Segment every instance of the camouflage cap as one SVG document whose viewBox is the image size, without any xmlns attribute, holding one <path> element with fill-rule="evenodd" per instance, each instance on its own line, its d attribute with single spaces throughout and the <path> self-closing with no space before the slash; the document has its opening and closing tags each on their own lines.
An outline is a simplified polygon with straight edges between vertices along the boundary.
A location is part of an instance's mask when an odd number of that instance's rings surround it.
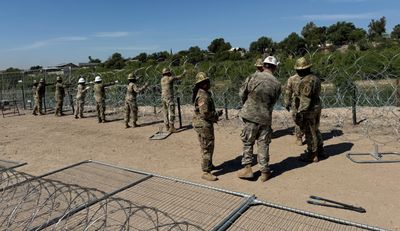
<svg viewBox="0 0 400 231">
<path fill-rule="evenodd" d="M 196 80 L 195 84 L 198 84 L 204 81 L 209 80 L 209 76 L 208 78 L 207 75 L 203 72 L 199 72 L 199 74 L 198 72 L 196 76 Z"/>
<path fill-rule="evenodd" d="M 128 80 L 136 80 L 136 77 L 134 73 L 130 73 L 128 76 Z"/>
<path fill-rule="evenodd" d="M 294 67 L 297 70 L 303 70 L 311 67 L 313 65 L 304 57 L 300 57 L 302 58 L 297 59 L 295 64 Z"/>
<path fill-rule="evenodd" d="M 33 80 L 33 84 L 37 84 L 38 83 L 37 80 Z"/>
<path fill-rule="evenodd" d="M 162 72 L 162 76 L 163 75 L 170 73 L 171 73 L 170 69 L 166 67 L 167 68 L 163 68 Z"/>
<path fill-rule="evenodd" d="M 42 77 L 39 82 L 42 83 L 46 82 L 45 81 Z"/>
<path fill-rule="evenodd" d="M 255 63 L 254 66 L 259 67 L 263 67 L 263 60 L 260 58 L 258 58 Z"/>
<path fill-rule="evenodd" d="M 61 76 L 57 76 L 56 81 L 62 81 L 62 77 Z"/>
</svg>

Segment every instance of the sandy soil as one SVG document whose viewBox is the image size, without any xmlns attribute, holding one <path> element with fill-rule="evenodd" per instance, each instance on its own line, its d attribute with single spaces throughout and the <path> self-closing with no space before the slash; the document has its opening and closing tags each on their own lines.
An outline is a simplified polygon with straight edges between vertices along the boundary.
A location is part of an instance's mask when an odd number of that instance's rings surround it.
<svg viewBox="0 0 400 231">
<path fill-rule="evenodd" d="M 114 121 L 99 125 L 94 117 L 76 120 L 70 115 L 59 118 L 51 114 L 37 117 L 30 115 L 30 111 L 25 111 L 26 115 L 18 116 L 9 116 L 0 119 L 0 159 L 25 161 L 29 164 L 18 169 L 33 174 L 40 174 L 83 160 L 92 159 L 179 178 L 226 189 L 255 195 L 259 198 L 272 202 L 288 206 L 389 229 L 400 230 L 400 201 L 399 197 L 400 187 L 400 164 L 354 164 L 344 156 L 349 152 L 372 152 L 372 141 L 348 129 L 341 131 L 323 130 L 326 151 L 331 157 L 318 163 L 305 165 L 297 160 L 298 155 L 306 148 L 294 145 L 294 138 L 290 133 L 290 129 L 276 129 L 270 148 L 271 160 L 270 164 L 274 172 L 274 177 L 266 182 L 240 180 L 236 176 L 236 171 L 241 168 L 240 162 L 241 142 L 239 137 L 240 131 L 237 121 L 224 122 L 216 126 L 216 144 L 214 164 L 220 169 L 214 172 L 220 179 L 215 182 L 207 182 L 201 179 L 199 145 L 194 131 L 190 128 L 161 141 L 152 141 L 148 139 L 163 124 L 150 122 L 161 118 L 140 118 L 140 123 L 146 122 L 145 126 L 133 129 L 124 129 L 123 123 L 118 116 L 113 116 Z M 310 205 L 305 202 L 311 194 L 364 207 L 368 213 L 362 214 L 345 210 Z M 400 151 L 400 145 L 396 137 L 388 135 L 379 140 L 394 140 L 380 147 L 381 151 Z M 253 168 L 258 171 L 258 165 Z"/>
</svg>

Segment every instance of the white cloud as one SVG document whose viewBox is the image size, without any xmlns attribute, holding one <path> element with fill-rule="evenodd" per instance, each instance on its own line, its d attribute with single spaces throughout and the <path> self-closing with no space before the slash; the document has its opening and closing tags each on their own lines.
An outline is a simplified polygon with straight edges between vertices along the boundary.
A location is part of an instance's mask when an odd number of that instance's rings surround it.
<svg viewBox="0 0 400 231">
<path fill-rule="evenodd" d="M 335 21 L 346 20 L 365 19 L 370 19 L 375 18 L 380 16 L 376 13 L 370 12 L 371 13 L 352 14 L 314 14 L 304 15 L 300 16 L 301 19 L 308 20 L 337 20 Z"/>
<path fill-rule="evenodd" d="M 129 32 L 121 31 L 116 31 L 114 32 L 99 32 L 93 35 L 96 37 L 105 38 L 115 38 L 128 36 L 130 34 Z"/>
<path fill-rule="evenodd" d="M 33 42 L 34 43 L 22 46 L 9 49 L 8 51 L 14 51 L 29 50 L 41 48 L 58 43 L 72 42 L 77 41 L 83 41 L 88 39 L 87 37 L 77 36 L 68 36 L 66 37 L 59 37 L 45 40 Z"/>
</svg>

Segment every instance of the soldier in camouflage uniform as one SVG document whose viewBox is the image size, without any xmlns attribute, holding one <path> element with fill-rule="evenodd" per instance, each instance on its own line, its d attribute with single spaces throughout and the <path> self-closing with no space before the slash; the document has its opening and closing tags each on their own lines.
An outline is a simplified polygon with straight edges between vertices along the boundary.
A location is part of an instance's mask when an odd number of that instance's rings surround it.
<svg viewBox="0 0 400 231">
<path fill-rule="evenodd" d="M 284 102 L 287 110 L 292 112 L 292 117 L 294 121 L 295 119 L 295 110 L 291 108 L 295 106 L 294 105 L 293 102 L 295 89 L 299 87 L 298 86 L 301 80 L 301 77 L 297 74 L 296 74 L 292 76 L 287 80 L 286 88 L 285 86 Z M 295 130 L 296 142 L 296 144 L 300 146 L 304 144 L 302 138 L 304 134 L 302 132 L 300 128 L 296 123 L 294 129 Z"/>
<path fill-rule="evenodd" d="M 257 69 L 256 72 L 263 72 L 263 60 L 260 58 L 259 57 L 256 61 L 256 63 L 254 65 L 256 68 Z"/>
<path fill-rule="evenodd" d="M 84 110 L 85 99 L 87 91 L 90 87 L 86 86 L 86 82 L 84 78 L 82 76 L 80 79 L 79 77 L 78 84 L 76 98 L 76 106 L 75 115 L 75 119 L 82 118 L 83 118 L 83 114 Z"/>
<path fill-rule="evenodd" d="M 210 81 L 204 72 L 199 72 L 196 76 L 196 82 L 195 86 L 193 90 L 193 96 L 192 100 L 195 107 L 193 121 L 193 125 L 194 129 L 197 133 L 200 144 L 202 156 L 202 162 L 201 164 L 203 172 L 202 179 L 210 181 L 214 181 L 218 179 L 216 176 L 211 173 L 212 167 L 213 167 L 212 160 L 214 149 L 214 128 L 213 124 L 217 122 L 219 118 L 222 114 L 222 110 L 216 111 L 215 108 L 211 93 L 209 92 L 210 86 Z"/>
<path fill-rule="evenodd" d="M 37 89 L 36 95 L 38 99 L 38 111 L 40 115 L 44 115 L 46 113 L 43 113 L 42 108 L 42 101 L 45 96 L 46 86 L 54 85 L 53 83 L 47 84 L 46 84 L 44 79 L 40 79 Z"/>
<path fill-rule="evenodd" d="M 240 96 L 242 100 L 243 106 L 239 114 L 240 117 L 244 123 L 244 127 L 241 134 L 241 138 L 243 143 L 243 153 L 242 164 L 244 168 L 238 172 L 238 177 L 244 179 L 250 179 L 254 177 L 251 165 L 253 157 L 253 146 L 257 140 L 258 152 L 258 161 L 261 173 L 260 181 L 264 182 L 270 177 L 269 160 L 269 145 L 271 141 L 272 130 L 271 126 L 272 122 L 272 114 L 273 108 L 279 97 L 281 92 L 281 85 L 277 79 L 273 76 L 273 72 L 276 70 L 278 63 L 275 57 L 269 56 L 263 61 L 264 67 L 263 72 L 257 72 L 250 75 L 245 81 L 240 89 Z"/>
<path fill-rule="evenodd" d="M 34 102 L 34 107 L 33 112 L 32 114 L 36 116 L 37 114 L 38 116 L 39 110 L 39 98 L 37 92 L 38 87 L 38 83 L 37 80 L 35 80 L 33 81 L 32 94 Z"/>
<path fill-rule="evenodd" d="M 323 143 L 322 136 L 319 130 L 319 126 L 321 111 L 322 107 L 320 97 L 321 83 L 318 77 L 311 73 L 311 64 L 303 57 L 297 60 L 295 64 L 295 68 L 298 75 L 300 76 L 301 80 L 298 86 L 295 90 L 294 105 L 293 109 L 295 114 L 295 123 L 300 126 L 301 131 L 304 132 L 307 145 L 307 151 L 299 157 L 301 161 L 310 162 L 316 162 L 320 159 L 325 157 L 323 150 Z"/>
<path fill-rule="evenodd" d="M 138 94 L 147 88 L 148 84 L 149 83 L 145 83 L 145 85 L 141 87 L 138 86 L 136 82 L 136 77 L 133 73 L 129 73 L 128 78 L 129 83 L 127 86 L 127 90 L 125 98 L 125 119 L 124 117 L 125 123 L 125 128 L 129 128 L 130 113 L 132 112 L 133 127 L 138 127 L 137 123 L 138 117 L 137 113 L 138 113 L 137 99 L 137 94 Z"/>
<path fill-rule="evenodd" d="M 62 110 L 63 106 L 64 96 L 65 98 L 65 90 L 66 86 L 62 83 L 62 78 L 59 76 L 57 76 L 55 87 L 55 97 L 56 103 L 55 116 L 62 116 L 63 114 Z"/>
<path fill-rule="evenodd" d="M 106 122 L 105 117 L 105 110 L 106 110 L 105 106 L 105 101 L 106 97 L 105 92 L 105 88 L 115 84 L 115 82 L 112 82 L 104 84 L 103 85 L 102 80 L 100 76 L 95 76 L 94 92 L 96 104 L 96 108 L 98 120 L 98 123 L 104 123 Z"/>
<path fill-rule="evenodd" d="M 186 72 L 186 69 L 183 74 L 179 76 L 172 76 L 172 74 L 169 68 L 164 68 L 162 71 L 161 86 L 162 94 L 161 98 L 163 110 L 164 118 L 164 123 L 167 131 L 172 132 L 172 133 L 176 132 L 176 129 L 174 125 L 175 117 L 174 91 L 173 86 L 174 88 L 174 82 L 179 80 L 183 77 Z"/>
</svg>

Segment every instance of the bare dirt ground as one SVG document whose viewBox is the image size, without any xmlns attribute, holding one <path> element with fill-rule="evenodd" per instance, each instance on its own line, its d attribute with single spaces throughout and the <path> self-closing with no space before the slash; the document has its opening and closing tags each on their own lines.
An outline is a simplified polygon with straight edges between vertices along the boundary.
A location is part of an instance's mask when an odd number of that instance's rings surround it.
<svg viewBox="0 0 400 231">
<path fill-rule="evenodd" d="M 0 159 L 25 161 L 29 164 L 17 170 L 33 174 L 41 174 L 83 160 L 92 159 L 178 178 L 226 189 L 255 195 L 263 200 L 313 212 L 393 230 L 400 230 L 400 164 L 356 164 L 347 159 L 345 154 L 349 152 L 372 152 L 372 141 L 350 130 L 335 132 L 322 129 L 325 141 L 325 148 L 330 157 L 318 163 L 306 164 L 299 162 L 296 157 L 306 148 L 294 145 L 294 138 L 287 129 L 275 129 L 274 138 L 270 146 L 271 161 L 270 162 L 274 177 L 266 182 L 241 180 L 236 177 L 237 172 L 241 167 L 240 162 L 242 145 L 239 136 L 241 128 L 231 123 L 222 122 L 216 126 L 216 145 L 214 157 L 214 163 L 219 169 L 213 172 L 220 178 L 215 182 L 206 182 L 200 178 L 201 174 L 199 146 L 195 133 L 191 128 L 172 135 L 168 139 L 160 141 L 150 141 L 148 137 L 158 130 L 162 123 L 151 123 L 161 118 L 139 117 L 139 123 L 146 123 L 143 127 L 125 129 L 120 115 L 111 117 L 114 121 L 99 125 L 95 117 L 76 120 L 71 115 L 56 117 L 51 114 L 43 116 L 32 116 L 30 111 L 25 111 L 25 115 L 0 118 Z M 350 211 L 306 204 L 306 201 L 311 194 L 363 207 L 368 211 L 363 214 Z M 379 147 L 381 151 L 400 151 L 400 143 L 392 135 L 381 136 L 379 140 L 395 140 Z M 259 170 L 256 165 L 253 170 Z"/>
</svg>

